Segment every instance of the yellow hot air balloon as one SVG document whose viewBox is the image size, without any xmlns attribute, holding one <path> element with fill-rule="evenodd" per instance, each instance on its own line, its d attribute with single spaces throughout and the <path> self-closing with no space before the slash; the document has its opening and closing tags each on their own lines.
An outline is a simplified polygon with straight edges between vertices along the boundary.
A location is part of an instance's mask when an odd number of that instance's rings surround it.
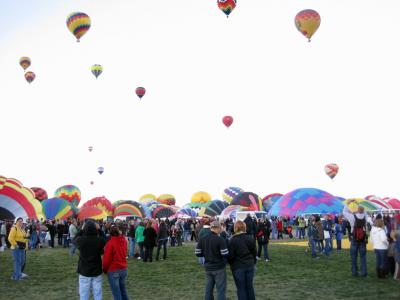
<svg viewBox="0 0 400 300">
<path fill-rule="evenodd" d="M 19 63 L 24 70 L 25 70 L 31 65 L 31 61 L 29 57 L 21 57 Z"/>
<path fill-rule="evenodd" d="M 73 35 L 77 38 L 77 42 L 79 42 L 81 37 L 88 31 L 91 25 L 91 21 L 89 16 L 87 14 L 80 12 L 75 12 L 68 15 L 66 23 L 68 28 Z"/>
<path fill-rule="evenodd" d="M 211 201 L 211 197 L 209 193 L 201 191 L 200 191 L 193 194 L 191 200 L 192 203 L 206 203 L 210 201 Z"/>
<path fill-rule="evenodd" d="M 312 36 L 316 32 L 320 25 L 321 19 L 319 13 L 311 9 L 307 9 L 302 11 L 301 11 L 296 15 L 295 20 L 295 24 L 298 30 L 310 41 Z"/>
</svg>

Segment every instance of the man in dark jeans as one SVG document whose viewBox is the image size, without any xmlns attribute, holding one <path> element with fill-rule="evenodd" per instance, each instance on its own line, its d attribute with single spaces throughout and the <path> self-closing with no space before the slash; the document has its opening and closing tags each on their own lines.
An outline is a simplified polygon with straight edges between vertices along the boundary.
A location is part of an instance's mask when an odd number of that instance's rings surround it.
<svg viewBox="0 0 400 300">
<path fill-rule="evenodd" d="M 212 222 L 210 227 L 211 233 L 200 238 L 195 251 L 196 256 L 205 258 L 205 262 L 204 264 L 206 276 L 205 300 L 210 300 L 214 299 L 213 293 L 214 287 L 216 284 L 217 294 L 217 300 L 226 300 L 226 259 L 229 253 L 224 239 L 219 236 L 221 229 L 221 224 L 217 221 Z"/>
</svg>

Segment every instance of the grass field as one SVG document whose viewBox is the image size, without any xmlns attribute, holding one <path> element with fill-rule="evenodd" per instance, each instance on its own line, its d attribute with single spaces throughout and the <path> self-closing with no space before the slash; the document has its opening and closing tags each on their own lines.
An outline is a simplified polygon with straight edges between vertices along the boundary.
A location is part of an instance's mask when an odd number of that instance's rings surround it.
<svg viewBox="0 0 400 300">
<path fill-rule="evenodd" d="M 376 279 L 374 263 L 374 252 L 368 252 L 368 278 L 354 278 L 350 276 L 350 259 L 348 249 L 340 253 L 334 253 L 330 259 L 322 258 L 318 260 L 312 260 L 309 255 L 305 253 L 305 247 L 287 244 L 283 245 L 271 243 L 269 247 L 271 262 L 267 263 L 263 261 L 257 263 L 257 269 L 254 283 L 257 299 L 382 299 L 400 299 L 400 282 L 392 279 L 380 280 Z M 0 253 L 0 299 L 27 299 L 31 300 L 78 299 L 77 290 L 77 276 L 76 271 L 77 257 L 69 258 L 66 249 L 44 249 L 27 252 L 27 266 L 25 272 L 30 275 L 28 280 L 16 282 L 10 280 L 12 269 L 12 260 L 10 251 Z M 149 263 L 145 263 L 135 260 L 129 260 L 128 291 L 131 299 L 202 299 L 205 281 L 203 267 L 197 263 L 197 259 L 194 255 L 194 244 L 187 244 L 182 247 L 170 249 L 168 259 L 164 261 Z M 228 284 L 227 295 L 228 299 L 236 299 L 236 293 L 233 280 L 228 268 Z M 105 276 L 103 282 L 103 299 L 113 299 Z"/>
</svg>

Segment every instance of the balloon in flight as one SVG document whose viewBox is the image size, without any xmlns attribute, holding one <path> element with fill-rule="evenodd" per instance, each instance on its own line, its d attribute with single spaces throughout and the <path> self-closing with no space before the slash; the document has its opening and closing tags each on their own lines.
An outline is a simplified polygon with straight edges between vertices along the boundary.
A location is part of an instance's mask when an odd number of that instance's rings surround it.
<svg viewBox="0 0 400 300">
<path fill-rule="evenodd" d="M 310 42 L 313 35 L 317 30 L 319 27 L 321 22 L 321 18 L 319 14 L 314 10 L 310 9 L 306 9 L 299 12 L 295 17 L 295 23 L 296 27 L 308 40 Z"/>
<path fill-rule="evenodd" d="M 101 65 L 97 64 L 96 64 L 91 67 L 91 71 L 92 73 L 96 78 L 97 79 L 99 75 L 101 75 L 103 71 L 103 67 Z"/>
<path fill-rule="evenodd" d="M 226 16 L 229 17 L 230 13 L 235 9 L 237 1 L 235 0 L 218 0 L 218 6 L 220 10 L 222 10 L 223 14 L 224 12 Z"/>
<path fill-rule="evenodd" d="M 98 172 L 100 175 L 104 172 L 104 168 L 103 167 L 100 167 L 98 168 Z"/>
<path fill-rule="evenodd" d="M 36 76 L 34 72 L 29 71 L 24 74 L 26 75 L 24 75 L 26 80 L 29 84 L 34 81 L 34 80 Z"/>
<path fill-rule="evenodd" d="M 145 94 L 146 93 L 146 89 L 143 87 L 139 87 L 135 89 L 137 90 L 135 91 L 137 96 L 141 99 Z"/>
<path fill-rule="evenodd" d="M 72 12 L 67 18 L 66 23 L 68 28 L 72 34 L 76 37 L 77 41 L 78 42 L 79 42 L 81 37 L 86 34 L 89 29 L 90 29 L 91 23 L 90 17 L 86 14 L 82 12 Z"/>
<path fill-rule="evenodd" d="M 223 124 L 228 128 L 232 125 L 233 121 L 233 117 L 231 116 L 224 116 L 222 120 Z"/>
<path fill-rule="evenodd" d="M 332 179 L 337 175 L 339 168 L 337 164 L 333 163 L 329 164 L 327 164 L 324 169 L 326 174 Z"/>
<path fill-rule="evenodd" d="M 31 61 L 29 57 L 21 57 L 19 63 L 21 67 L 25 70 L 31 65 Z"/>
</svg>

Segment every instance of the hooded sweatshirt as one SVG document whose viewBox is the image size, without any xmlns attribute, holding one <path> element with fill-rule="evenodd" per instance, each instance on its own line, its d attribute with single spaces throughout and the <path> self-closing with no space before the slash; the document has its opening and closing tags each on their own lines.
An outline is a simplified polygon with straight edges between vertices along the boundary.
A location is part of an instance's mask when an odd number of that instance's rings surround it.
<svg viewBox="0 0 400 300">
<path fill-rule="evenodd" d="M 106 243 L 103 259 L 103 270 L 105 273 L 112 272 L 119 270 L 123 270 L 127 269 L 127 263 L 126 259 L 127 253 L 127 242 L 124 236 L 120 235 L 121 236 L 112 236 L 110 240 Z"/>
<path fill-rule="evenodd" d="M 385 230 L 379 227 L 377 227 L 373 226 L 370 235 L 371 239 L 374 246 L 374 249 L 381 250 L 387 250 L 389 245 L 387 237 Z"/>
</svg>

